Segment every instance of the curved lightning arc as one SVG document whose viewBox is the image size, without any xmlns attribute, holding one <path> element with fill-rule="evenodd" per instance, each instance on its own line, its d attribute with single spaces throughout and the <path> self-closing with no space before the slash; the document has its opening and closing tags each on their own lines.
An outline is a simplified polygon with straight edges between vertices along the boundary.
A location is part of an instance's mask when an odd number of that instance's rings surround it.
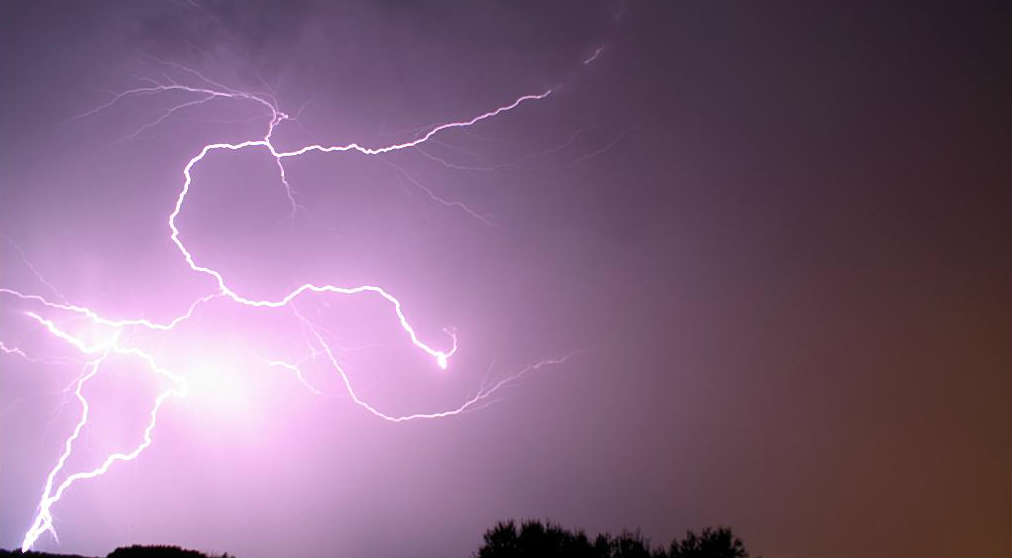
<svg viewBox="0 0 1012 558">
<path fill-rule="evenodd" d="M 211 276 L 217 284 L 217 291 L 198 298 L 179 316 L 162 323 L 142 318 L 112 319 L 93 309 L 64 301 L 55 302 L 36 294 L 27 294 L 10 288 L 0 288 L 0 295 L 11 296 L 40 307 L 39 312 L 52 312 L 84 318 L 106 334 L 102 341 L 93 342 L 62 327 L 55 320 L 31 311 L 24 314 L 51 335 L 71 345 L 84 356 L 84 371 L 75 383 L 74 394 L 81 408 L 79 420 L 64 443 L 63 451 L 46 477 L 34 520 L 24 536 L 21 551 L 28 551 L 43 533 L 49 532 L 58 541 L 53 523 L 52 509 L 74 482 L 103 475 L 116 462 L 133 460 L 151 445 L 159 411 L 170 396 L 186 396 L 188 388 L 186 378 L 162 367 L 151 354 L 123 342 L 124 334 L 139 328 L 154 331 L 169 331 L 191 317 L 200 306 L 216 298 L 225 298 L 243 306 L 273 308 L 289 307 L 312 335 L 317 347 L 311 345 L 312 357 L 323 355 L 338 374 L 352 401 L 373 415 L 387 421 L 396 422 L 452 416 L 494 402 L 490 397 L 505 385 L 538 368 L 563 362 L 572 355 L 536 362 L 488 387 L 483 386 L 474 396 L 455 408 L 438 412 L 413 414 L 398 416 L 386 414 L 359 397 L 319 329 L 294 308 L 293 301 L 305 292 L 350 295 L 370 293 L 381 297 L 391 305 L 401 328 L 416 348 L 435 360 L 438 367 L 445 370 L 458 347 L 456 334 L 450 329 L 444 330 L 450 338 L 448 348 L 436 348 L 421 339 L 403 311 L 401 301 L 381 286 L 367 284 L 351 287 L 305 283 L 277 299 L 255 299 L 244 296 L 229 286 L 223 274 L 206 264 L 198 263 L 183 241 L 176 222 L 193 184 L 192 170 L 214 151 L 238 151 L 253 148 L 266 149 L 275 160 L 280 178 L 294 213 L 299 208 L 286 175 L 284 161 L 314 151 L 325 153 L 354 151 L 364 155 L 375 156 L 419 146 L 445 130 L 468 127 L 516 108 L 525 102 L 545 99 L 552 91 L 519 97 L 512 102 L 469 119 L 441 124 L 410 141 L 378 147 L 366 147 L 356 143 L 340 145 L 307 145 L 293 151 L 280 151 L 272 142 L 272 135 L 279 125 L 294 118 L 281 111 L 273 97 L 235 89 L 209 79 L 193 69 L 169 63 L 175 68 L 193 78 L 195 85 L 145 80 L 150 85 L 121 92 L 103 105 L 79 116 L 89 116 L 109 108 L 126 97 L 181 92 L 199 98 L 173 106 L 156 119 L 145 124 L 130 137 L 162 122 L 178 111 L 217 99 L 253 102 L 269 111 L 269 120 L 264 137 L 236 143 L 216 143 L 203 146 L 183 167 L 184 182 L 168 219 L 171 240 L 191 270 Z M 104 362 L 113 355 L 136 361 L 150 371 L 169 380 L 169 386 L 156 396 L 141 441 L 130 451 L 109 454 L 95 469 L 68 474 L 56 483 L 73 451 L 74 443 L 88 422 L 89 404 L 83 393 L 85 385 L 98 374 Z M 264 358 L 264 365 L 290 369 L 309 390 L 320 393 L 305 381 L 299 363 Z M 18 347 L 0 343 L 3 353 L 42 362 Z"/>
</svg>

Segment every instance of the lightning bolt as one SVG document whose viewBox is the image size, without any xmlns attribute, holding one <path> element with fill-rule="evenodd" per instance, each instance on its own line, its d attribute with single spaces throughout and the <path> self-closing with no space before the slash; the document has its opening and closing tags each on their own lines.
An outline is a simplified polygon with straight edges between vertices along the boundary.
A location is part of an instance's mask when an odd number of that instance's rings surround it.
<svg viewBox="0 0 1012 558">
<path fill-rule="evenodd" d="M 174 395 L 184 396 L 187 389 L 186 379 L 160 366 L 150 354 L 137 348 L 122 346 L 119 342 L 122 330 L 118 330 L 100 343 L 90 343 L 66 331 L 53 322 L 33 312 L 26 312 L 27 316 L 39 323 L 54 336 L 67 342 L 84 354 L 98 356 L 89 362 L 85 372 L 76 383 L 75 394 L 81 406 L 81 415 L 71 434 L 64 443 L 64 449 L 53 468 L 49 472 L 38 507 L 38 512 L 22 543 L 22 551 L 27 552 L 41 534 L 48 531 L 56 537 L 51 509 L 69 487 L 77 481 L 93 478 L 104 474 L 116 462 L 133 460 L 152 443 L 152 433 L 156 425 L 158 412 L 167 398 Z M 151 371 L 172 381 L 173 387 L 163 391 L 158 395 L 149 416 L 149 421 L 144 431 L 142 442 L 131 451 L 114 453 L 106 457 L 100 466 L 94 469 L 70 474 L 54 489 L 55 478 L 62 470 L 72 451 L 74 443 L 87 423 L 90 409 L 89 404 L 83 393 L 84 385 L 97 374 L 100 366 L 112 353 L 138 359 Z"/>
<path fill-rule="evenodd" d="M 61 300 L 66 301 L 66 299 L 60 291 L 42 275 L 32 262 L 27 257 L 22 248 L 12 239 L 1 234 L 16 251 L 25 266 L 41 284 L 45 286 Z"/>
<path fill-rule="evenodd" d="M 582 63 L 585 65 L 589 65 L 598 59 L 605 49 L 606 48 L 602 46 L 595 49 L 595 51 L 588 57 L 584 59 Z"/>
<path fill-rule="evenodd" d="M 521 96 L 509 103 L 470 118 L 436 125 L 410 140 L 394 144 L 370 147 L 355 143 L 331 145 L 314 144 L 287 151 L 279 150 L 271 138 L 279 125 L 296 119 L 281 111 L 275 97 L 228 87 L 190 68 L 172 63 L 163 63 L 188 77 L 184 84 L 167 77 L 163 82 L 145 78 L 144 85 L 115 94 L 109 101 L 75 118 L 89 118 L 130 97 L 179 93 L 193 98 L 174 105 L 123 139 L 130 139 L 187 109 L 217 101 L 248 102 L 264 111 L 267 124 L 262 136 L 237 143 L 216 143 L 205 145 L 182 167 L 183 183 L 167 221 L 169 238 L 191 271 L 213 278 L 216 290 L 194 300 L 182 313 L 165 321 L 109 317 L 92 308 L 70 303 L 22 257 L 36 277 L 62 300 L 56 303 L 43 296 L 0 286 L 0 296 L 11 297 L 36 308 L 22 313 L 52 337 L 69 345 L 82 355 L 83 372 L 74 385 L 74 394 L 80 406 L 80 416 L 45 481 L 34 518 L 20 546 L 26 553 L 45 532 L 57 539 L 52 509 L 74 483 L 103 475 L 116 463 L 134 460 L 151 445 L 160 410 L 170 397 L 184 398 L 189 390 L 187 378 L 161 365 L 154 355 L 126 341 L 133 331 L 169 332 L 192 317 L 201 307 L 218 298 L 250 308 L 291 308 L 302 326 L 309 332 L 310 357 L 297 362 L 261 357 L 266 366 L 289 370 L 311 393 L 322 393 L 303 376 L 302 365 L 323 356 L 339 377 L 352 401 L 374 416 L 392 422 L 444 418 L 481 408 L 496 401 L 491 398 L 501 389 L 539 368 L 564 362 L 574 354 L 538 361 L 488 386 L 484 382 L 476 394 L 455 408 L 433 412 L 391 416 L 359 397 L 321 329 L 297 311 L 293 303 L 304 293 L 377 296 L 387 303 L 408 341 L 445 371 L 459 346 L 454 329 L 444 329 L 448 339 L 441 347 L 424 342 L 408 319 L 401 301 L 382 286 L 369 284 L 354 286 L 305 283 L 277 298 L 253 299 L 232 288 L 222 273 L 206 263 L 200 263 L 185 243 L 176 222 L 194 185 L 193 170 L 211 154 L 256 149 L 266 150 L 275 161 L 279 181 L 286 193 L 293 217 L 300 208 L 286 172 L 284 161 L 312 152 L 329 153 L 356 152 L 370 157 L 418 147 L 442 132 L 458 128 L 466 128 L 515 109 L 525 103 L 546 99 L 552 91 Z M 97 468 L 67 474 L 65 468 L 79 435 L 87 427 L 90 409 L 84 388 L 99 373 L 103 364 L 114 355 L 137 363 L 142 369 L 168 380 L 168 386 L 155 397 L 141 441 L 129 451 L 108 454 Z M 439 197 L 400 168 L 395 166 L 407 180 L 427 193 L 431 199 L 446 206 L 460 209 L 487 223 L 485 218 L 465 205 Z M 84 320 L 102 335 L 76 333 L 44 313 Z M 0 352 L 30 358 L 21 348 L 0 342 Z"/>
</svg>

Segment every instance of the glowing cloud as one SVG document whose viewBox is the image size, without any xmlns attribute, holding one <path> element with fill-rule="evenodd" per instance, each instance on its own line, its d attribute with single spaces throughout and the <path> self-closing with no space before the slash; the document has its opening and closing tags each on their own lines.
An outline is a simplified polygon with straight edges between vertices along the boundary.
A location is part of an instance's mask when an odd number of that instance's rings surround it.
<svg viewBox="0 0 1012 558">
<path fill-rule="evenodd" d="M 194 185 L 193 170 L 214 153 L 258 149 L 267 151 L 275 161 L 280 185 L 285 189 L 293 215 L 300 209 L 288 180 L 284 162 L 311 152 L 336 153 L 353 151 L 370 157 L 418 147 L 445 130 L 467 127 L 516 109 L 525 103 L 545 99 L 552 91 L 521 96 L 506 104 L 470 118 L 434 126 L 413 140 L 390 145 L 369 147 L 354 143 L 339 145 L 309 145 L 283 152 L 272 143 L 272 135 L 280 124 L 294 119 L 280 109 L 273 97 L 227 87 L 189 68 L 168 64 L 189 77 L 191 84 L 146 80 L 147 86 L 127 90 L 79 117 L 88 117 L 110 108 L 127 97 L 177 92 L 195 97 L 175 105 L 127 137 L 132 137 L 182 111 L 217 99 L 253 103 L 267 112 L 264 135 L 236 143 L 216 143 L 205 145 L 182 167 L 183 183 L 167 220 L 169 237 L 191 270 L 213 278 L 216 290 L 194 300 L 181 314 L 165 322 L 157 322 L 142 318 L 111 318 L 96 309 L 69 303 L 37 271 L 17 248 L 28 268 L 61 299 L 57 303 L 41 295 L 0 287 L 0 296 L 15 298 L 35 308 L 23 314 L 54 338 L 70 345 L 80 353 L 84 371 L 74 385 L 74 394 L 80 405 L 80 415 L 56 462 L 47 475 L 34 519 L 20 544 L 23 551 L 29 550 L 46 531 L 56 537 L 52 509 L 74 483 L 103 475 L 117 462 L 134 460 L 151 445 L 160 410 L 170 397 L 228 392 L 241 399 L 242 394 L 234 391 L 241 372 L 205 354 L 189 354 L 191 365 L 187 370 L 173 371 L 159 363 L 155 355 L 131 343 L 134 332 L 168 332 L 191 318 L 200 308 L 215 299 L 223 299 L 242 306 L 272 309 L 286 308 L 295 311 L 293 302 L 304 293 L 377 296 L 390 305 L 397 323 L 412 345 L 433 360 L 440 369 L 446 370 L 459 345 L 452 327 L 444 330 L 449 339 L 439 346 L 423 340 L 404 312 L 402 301 L 382 286 L 370 284 L 351 286 L 305 283 L 275 299 L 250 298 L 230 286 L 223 273 L 205 261 L 199 263 L 183 239 L 177 220 Z M 84 390 L 111 356 L 122 357 L 167 380 L 169 386 L 156 395 L 140 442 L 130 450 L 108 454 L 96 468 L 70 473 L 64 471 L 81 432 L 88 425 L 90 406 Z M 297 363 L 271 357 L 259 357 L 265 365 L 291 372 L 311 393 L 321 392 L 305 379 L 301 366 L 307 360 L 325 356 L 354 403 L 380 419 L 393 422 L 449 417 L 489 404 L 498 390 L 519 377 L 544 366 L 564 362 L 569 356 L 539 361 L 481 390 L 457 407 L 436 412 L 391 416 L 359 397 L 319 327 L 296 311 L 296 316 L 311 334 L 311 356 Z M 457 207 L 484 221 L 482 217 L 460 203 L 443 200 L 409 177 L 434 200 L 451 207 Z M 33 360 L 19 347 L 0 342 L 0 352 Z M 75 327 L 83 320 L 89 327 Z"/>
</svg>

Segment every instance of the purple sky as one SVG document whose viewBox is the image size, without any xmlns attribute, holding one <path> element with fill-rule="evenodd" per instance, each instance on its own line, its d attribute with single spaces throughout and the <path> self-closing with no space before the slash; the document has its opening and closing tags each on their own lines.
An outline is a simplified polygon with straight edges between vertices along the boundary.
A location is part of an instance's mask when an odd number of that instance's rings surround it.
<svg viewBox="0 0 1012 558">
<path fill-rule="evenodd" d="M 452 326 L 460 343 L 445 372 L 408 338 L 390 304 L 377 295 L 303 294 L 286 308 L 250 308 L 220 295 L 169 332 L 107 325 L 0 290 L 0 341 L 28 355 L 0 352 L 0 547 L 17 548 L 34 520 L 46 479 L 82 414 L 73 388 L 90 358 L 49 333 L 28 311 L 83 341 L 142 351 L 188 383 L 189 394 L 164 400 L 149 448 L 97 478 L 77 481 L 51 509 L 60 542 L 44 532 L 34 549 L 100 555 L 127 543 L 165 543 L 248 556 L 469 556 L 484 530 L 500 518 L 539 517 L 595 532 L 638 527 L 658 544 L 704 525 L 730 525 L 754 554 L 1008 554 L 1012 549 L 1010 403 L 1010 15 L 1008 5 L 707 3 L 225 3 L 196 1 L 9 4 L 2 24 L 3 116 L 0 162 L 0 288 L 91 308 L 106 318 L 169 321 L 218 288 L 213 277 L 192 270 L 171 238 L 168 220 L 184 183 L 183 168 L 207 144 L 263 139 L 271 111 L 234 91 L 253 92 L 296 119 L 279 124 L 270 141 L 281 152 L 315 144 L 378 147 L 410 141 L 443 123 L 467 120 L 527 96 L 553 91 L 467 128 L 443 130 L 418 147 L 379 155 L 312 152 L 283 162 L 298 208 L 293 214 L 275 161 L 264 147 L 210 153 L 193 168 L 191 189 L 175 222 L 186 247 L 244 298 L 277 300 L 302 284 L 378 285 L 398 298 L 422 345 L 448 352 Z M 83 388 L 90 414 L 57 481 L 140 444 L 154 400 L 173 385 L 135 356 L 112 354 Z M 570 355 L 507 383 L 458 416 L 390 423 L 356 404 L 322 347 L 330 348 L 360 400 L 389 416 L 450 410 L 533 364 Z M 90 115 L 118 93 L 156 83 L 234 93 L 160 117 L 202 95 L 178 91 L 128 96 Z M 303 384 L 292 369 L 266 366 L 271 359 L 301 364 Z"/>
</svg>

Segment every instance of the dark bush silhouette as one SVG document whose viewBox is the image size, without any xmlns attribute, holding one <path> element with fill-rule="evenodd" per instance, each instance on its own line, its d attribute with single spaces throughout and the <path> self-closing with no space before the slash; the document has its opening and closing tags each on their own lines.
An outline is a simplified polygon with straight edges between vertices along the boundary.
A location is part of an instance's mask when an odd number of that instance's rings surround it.
<svg viewBox="0 0 1012 558">
<path fill-rule="evenodd" d="M 571 532 L 554 523 L 529 520 L 522 522 L 518 530 L 516 522 L 510 520 L 498 523 L 484 533 L 484 544 L 475 555 L 479 558 L 513 558 L 555 556 L 566 558 L 745 558 L 747 554 L 741 540 L 733 536 L 729 528 L 704 529 L 699 536 L 689 530 L 683 540 L 674 539 L 668 549 L 651 547 L 650 542 L 637 531 L 632 532 L 626 531 L 615 537 L 600 533 L 592 542 L 582 530 Z"/>
</svg>

